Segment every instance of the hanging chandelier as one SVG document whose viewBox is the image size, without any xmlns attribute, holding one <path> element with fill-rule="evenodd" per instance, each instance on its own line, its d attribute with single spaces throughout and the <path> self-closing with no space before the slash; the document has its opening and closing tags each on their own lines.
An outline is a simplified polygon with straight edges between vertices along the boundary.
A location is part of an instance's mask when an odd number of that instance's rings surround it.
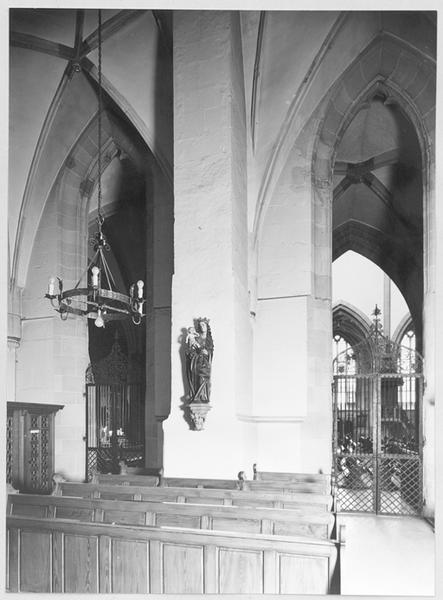
<svg viewBox="0 0 443 600">
<path fill-rule="evenodd" d="M 102 191 L 101 181 L 102 165 L 102 48 L 101 32 L 102 28 L 101 9 L 98 13 L 98 184 L 97 207 L 97 231 L 90 242 L 93 246 L 94 254 L 88 265 L 73 289 L 64 290 L 62 278 L 56 277 L 50 277 L 46 297 L 50 300 L 51 304 L 60 315 L 62 320 L 66 320 L 69 314 L 86 317 L 93 320 L 97 327 L 104 327 L 107 321 L 131 318 L 134 324 L 139 325 L 145 315 L 143 311 L 145 302 L 143 294 L 144 282 L 140 280 L 130 286 L 128 295 L 115 291 L 116 283 L 106 259 L 105 253 L 111 250 L 103 232 L 104 218 L 101 211 Z M 85 276 L 88 280 L 87 287 L 80 287 Z"/>
</svg>

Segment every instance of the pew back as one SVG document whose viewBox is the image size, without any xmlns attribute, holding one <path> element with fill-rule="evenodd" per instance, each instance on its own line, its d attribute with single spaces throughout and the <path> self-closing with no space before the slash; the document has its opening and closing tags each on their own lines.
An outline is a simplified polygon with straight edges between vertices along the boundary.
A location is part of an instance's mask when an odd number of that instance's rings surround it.
<svg viewBox="0 0 443 600">
<path fill-rule="evenodd" d="M 279 472 L 263 471 L 259 471 L 254 467 L 254 480 L 258 481 L 293 482 L 310 482 L 330 484 L 330 475 L 318 473 L 315 474 L 307 473 Z"/>
<path fill-rule="evenodd" d="M 110 499 L 131 500 L 138 500 L 180 502 L 187 502 L 201 504 L 218 504 L 255 507 L 286 508 L 293 508 L 302 507 L 306 510 L 315 511 L 330 511 L 332 504 L 332 497 L 326 494 L 282 493 L 270 491 L 222 490 L 213 489 L 160 487 L 126 486 L 95 484 L 87 484 L 67 482 L 59 482 L 56 487 L 55 495 L 86 497 L 97 497 Z"/>
<path fill-rule="evenodd" d="M 97 522 L 140 525 L 192 527 L 199 529 L 239 531 L 277 535 L 307 535 L 327 539 L 331 537 L 335 519 L 331 513 L 316 513 L 287 509 L 245 508 L 229 506 L 203 505 L 133 501 L 105 500 L 93 498 L 75 498 L 64 496 L 52 496 L 9 494 L 8 499 L 8 515 L 48 518 L 74 519 L 87 522 Z"/>
<path fill-rule="evenodd" d="M 8 516 L 7 521 L 7 587 L 10 592 L 64 593 L 151 593 L 186 594 L 193 593 L 238 594 L 242 593 L 323 594 L 329 593 L 337 558 L 337 546 L 333 541 L 302 537 L 285 538 L 277 536 L 127 526 Z"/>
<path fill-rule="evenodd" d="M 119 475 L 109 474 L 95 474 L 91 482 L 96 483 L 124 485 L 153 486 L 159 485 L 166 487 L 197 487 L 207 489 L 236 489 L 274 491 L 285 493 L 297 492 L 300 493 L 315 493 L 322 494 L 328 491 L 324 481 L 292 481 L 288 480 L 278 481 L 254 481 L 246 480 L 242 482 L 238 480 L 220 479 L 192 478 L 177 478 L 165 477 L 159 478 L 142 475 L 126 474 Z"/>
</svg>

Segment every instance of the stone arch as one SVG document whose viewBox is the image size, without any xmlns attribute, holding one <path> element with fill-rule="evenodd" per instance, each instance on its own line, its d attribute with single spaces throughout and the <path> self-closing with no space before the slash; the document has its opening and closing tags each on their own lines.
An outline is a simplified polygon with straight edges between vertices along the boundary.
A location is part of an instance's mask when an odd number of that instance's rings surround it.
<svg viewBox="0 0 443 600">
<path fill-rule="evenodd" d="M 326 222 L 331 218 L 327 216 L 332 207 L 332 176 L 337 150 L 347 128 L 363 105 L 379 94 L 384 94 L 386 102 L 395 103 L 411 123 L 416 134 L 421 153 L 422 193 L 424 212 L 424 285 L 420 288 L 429 289 L 429 277 L 431 258 L 430 246 L 432 235 L 429 219 L 434 210 L 432 166 L 434 162 L 433 131 L 435 107 L 435 65 L 412 48 L 386 34 L 380 34 L 355 60 L 336 83 L 324 108 L 317 134 L 312 160 L 312 177 L 314 208 L 317 221 Z M 315 283 L 324 282 L 328 275 L 325 271 L 324 246 L 329 244 L 329 235 L 314 230 L 314 270 L 316 274 Z M 344 238 L 346 229 L 349 239 L 353 238 L 352 231 L 362 226 L 353 224 L 337 233 L 336 238 Z M 315 294 L 321 296 L 328 292 L 323 286 L 316 285 Z M 422 306 L 409 306 L 416 316 L 421 312 Z M 398 286 L 407 298 L 405 286 Z M 384 264 L 376 263 L 385 271 Z M 391 271 L 390 276 L 398 284 Z"/>
<path fill-rule="evenodd" d="M 340 335 L 352 345 L 359 343 L 368 337 L 370 330 L 371 322 L 366 315 L 350 303 L 343 300 L 334 303 L 332 308 L 333 322 L 333 335 Z"/>
<path fill-rule="evenodd" d="M 365 364 L 371 364 L 373 356 L 373 349 L 369 339 L 371 322 L 366 315 L 350 303 L 340 300 L 333 305 L 332 312 L 332 322 L 333 336 L 340 335 L 351 347 L 359 346 Z"/>
<path fill-rule="evenodd" d="M 400 322 L 397 326 L 393 334 L 392 339 L 394 343 L 400 345 L 403 338 L 407 331 L 411 330 L 411 329 L 415 331 L 413 319 L 409 313 L 402 318 Z"/>
<path fill-rule="evenodd" d="M 411 284 L 407 279 L 406 275 L 410 270 L 412 265 L 419 266 L 415 264 L 417 258 L 410 248 L 403 248 L 396 239 L 388 236 L 382 232 L 359 221 L 350 220 L 335 229 L 332 234 L 333 244 L 332 260 L 334 261 L 347 251 L 351 250 L 363 256 L 381 268 L 390 278 L 401 291 L 407 289 Z M 406 300 L 410 311 L 416 321 L 420 322 L 422 307 L 422 293 L 418 294 L 409 294 Z M 422 284 L 421 277 L 418 284 Z"/>
</svg>

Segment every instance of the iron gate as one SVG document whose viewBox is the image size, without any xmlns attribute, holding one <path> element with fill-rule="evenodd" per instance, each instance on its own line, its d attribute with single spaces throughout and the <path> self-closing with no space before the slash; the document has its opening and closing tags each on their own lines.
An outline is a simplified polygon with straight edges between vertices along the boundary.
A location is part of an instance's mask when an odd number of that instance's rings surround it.
<svg viewBox="0 0 443 600">
<path fill-rule="evenodd" d="M 395 344 L 381 334 L 377 321 L 369 339 L 338 354 L 334 362 L 333 402 L 334 418 L 333 453 L 336 496 L 340 511 L 371 512 L 382 514 L 421 514 L 423 505 L 422 490 L 422 462 L 421 413 L 423 390 L 422 358 L 414 349 Z"/>
<path fill-rule="evenodd" d="M 144 387 L 140 384 L 128 384 L 124 383 L 104 385 L 86 384 L 86 424 L 87 438 L 86 477 L 89 482 L 94 472 L 107 473 L 120 473 L 120 461 L 124 460 L 127 466 L 144 466 Z"/>
</svg>

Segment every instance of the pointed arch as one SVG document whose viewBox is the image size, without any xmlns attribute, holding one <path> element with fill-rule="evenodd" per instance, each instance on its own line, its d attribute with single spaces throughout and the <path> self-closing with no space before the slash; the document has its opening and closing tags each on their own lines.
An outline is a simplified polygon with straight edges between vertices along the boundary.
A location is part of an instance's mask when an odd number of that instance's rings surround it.
<svg viewBox="0 0 443 600">
<path fill-rule="evenodd" d="M 377 263 L 396 283 L 406 300 L 416 323 L 420 323 L 423 304 L 423 294 L 433 286 L 429 279 L 432 265 L 431 254 L 433 227 L 430 217 L 434 211 L 433 176 L 434 158 L 435 82 L 435 63 L 422 55 L 418 50 L 387 34 L 381 33 L 355 60 L 336 83 L 325 103 L 318 129 L 312 157 L 312 175 L 314 218 L 315 222 L 329 222 L 331 227 L 329 235 L 315 229 L 314 234 L 314 272 L 322 274 L 314 280 L 316 298 L 325 294 L 323 283 L 326 279 L 324 255 L 332 235 L 337 245 L 334 249 L 334 256 L 340 255 L 349 247 Z M 423 230 L 422 235 L 424 260 L 412 253 L 405 241 L 400 249 L 394 235 L 384 240 L 383 232 L 356 220 L 344 223 L 332 233 L 332 205 L 333 195 L 332 176 L 338 148 L 348 126 L 363 106 L 378 95 L 382 95 L 387 103 L 395 103 L 411 124 L 416 135 L 421 158 L 421 182 L 423 209 Z M 415 270 L 414 277 L 410 276 L 412 266 Z M 417 337 L 421 339 L 421 330 L 417 330 Z"/>
<path fill-rule="evenodd" d="M 333 335 L 339 335 L 348 341 L 349 345 L 354 345 L 364 340 L 368 337 L 370 330 L 371 322 L 365 314 L 352 304 L 343 300 L 339 300 L 332 306 L 333 324 Z"/>
<path fill-rule="evenodd" d="M 409 313 L 404 315 L 394 332 L 392 339 L 394 343 L 400 345 L 406 333 L 411 330 L 415 331 L 413 319 Z"/>
</svg>

